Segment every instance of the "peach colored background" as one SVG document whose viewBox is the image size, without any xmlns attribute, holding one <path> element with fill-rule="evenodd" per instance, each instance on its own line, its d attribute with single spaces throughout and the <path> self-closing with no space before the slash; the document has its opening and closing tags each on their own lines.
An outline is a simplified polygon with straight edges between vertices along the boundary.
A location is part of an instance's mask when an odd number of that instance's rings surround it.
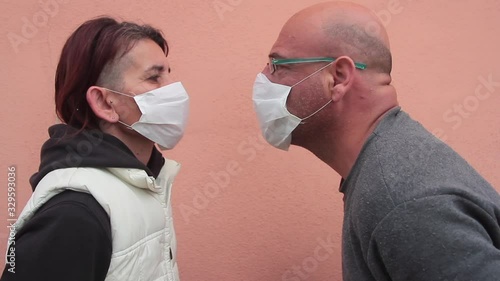
<svg viewBox="0 0 500 281">
<path fill-rule="evenodd" d="M 182 80 L 191 96 L 191 115 L 186 135 L 180 145 L 165 155 L 184 164 L 173 191 L 174 213 L 178 237 L 180 273 L 183 281 L 341 280 L 340 248 L 343 202 L 338 190 L 339 176 L 306 150 L 294 147 L 287 154 L 262 143 L 253 110 L 251 91 L 255 75 L 265 66 L 267 54 L 285 21 L 296 11 L 320 1 L 310 0 L 208 0 L 130 1 L 57 1 L 57 8 L 45 13 L 38 0 L 10 1 L 3 0 L 1 4 L 0 77 L 2 100 L 0 107 L 0 160 L 0 225 L 7 225 L 7 166 L 17 165 L 17 209 L 19 213 L 31 194 L 28 177 L 38 168 L 40 147 L 47 136 L 46 128 L 56 122 L 53 103 L 53 77 L 62 45 L 71 32 L 85 20 L 104 14 L 152 24 L 162 29 L 171 46 L 171 63 L 176 77 Z M 480 88 L 482 78 L 500 82 L 500 0 L 425 1 L 421 0 L 358 0 L 380 15 L 387 27 L 391 40 L 394 63 L 393 77 L 402 107 L 427 127 L 441 136 L 473 165 L 486 179 L 500 190 L 500 87 Z M 0 227 L 0 249 L 2 260 L 8 233 L 6 227 Z M 8 40 L 14 34 L 25 39 L 16 48 Z M 36 31 L 23 30 L 23 26 L 34 21 L 39 25 Z M 482 101 L 474 96 L 476 89 L 480 90 Z M 331 244 L 323 249 L 321 239 Z M 226 179 L 221 176 L 236 168 Z M 463 113 L 457 112 L 460 105 L 465 108 Z M 294 268 L 302 273 L 291 273 Z"/>
</svg>

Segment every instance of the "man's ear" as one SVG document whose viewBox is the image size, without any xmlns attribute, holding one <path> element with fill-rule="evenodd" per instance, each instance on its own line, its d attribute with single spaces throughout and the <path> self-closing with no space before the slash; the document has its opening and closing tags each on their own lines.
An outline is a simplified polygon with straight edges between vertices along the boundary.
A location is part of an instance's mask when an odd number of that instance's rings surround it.
<svg viewBox="0 0 500 281">
<path fill-rule="evenodd" d="M 354 76 L 356 69 L 354 62 L 350 57 L 342 56 L 337 58 L 332 66 L 331 77 L 329 88 L 331 95 L 332 102 L 336 102 L 342 99 L 347 92 L 351 89 Z"/>
<path fill-rule="evenodd" d="M 118 120 L 118 115 L 112 106 L 113 102 L 113 95 L 110 95 L 108 91 L 101 87 L 96 86 L 92 86 L 87 90 L 86 97 L 88 103 L 90 107 L 96 115 L 99 118 L 110 123 L 116 123 Z"/>
</svg>

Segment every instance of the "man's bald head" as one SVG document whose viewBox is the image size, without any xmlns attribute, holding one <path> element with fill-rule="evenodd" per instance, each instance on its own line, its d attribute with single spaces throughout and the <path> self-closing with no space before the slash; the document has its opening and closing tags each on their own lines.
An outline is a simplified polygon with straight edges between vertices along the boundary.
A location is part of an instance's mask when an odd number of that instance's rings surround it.
<svg viewBox="0 0 500 281">
<path fill-rule="evenodd" d="M 333 1 L 318 4 L 307 8 L 294 15 L 285 25 L 280 36 L 285 41 L 293 47 L 309 49 L 311 53 L 322 54 L 330 56 L 338 56 L 345 55 L 351 57 L 354 61 L 366 64 L 369 69 L 383 73 L 390 74 L 392 67 L 392 60 L 387 33 L 382 23 L 372 11 L 362 6 L 353 3 Z"/>
<path fill-rule="evenodd" d="M 285 24 L 270 52 L 270 65 L 261 72 L 271 83 L 257 81 L 260 90 L 269 90 L 269 97 L 278 101 L 272 109 L 272 103 L 256 103 L 256 106 L 266 105 L 266 109 L 258 108 L 258 112 L 277 119 L 267 123 L 274 127 L 269 132 L 279 134 L 286 132 L 297 118 L 301 120 L 300 124 L 293 129 L 291 136 L 291 144 L 303 147 L 309 150 L 346 178 L 364 142 L 382 116 L 390 109 L 398 105 L 396 89 L 391 85 L 391 57 L 388 37 L 382 23 L 372 11 L 359 5 L 345 2 L 325 2 L 305 9 L 297 13 Z M 282 95 L 286 95 L 285 105 L 288 113 L 282 116 Z M 273 83 L 280 85 L 290 85 L 291 89 L 274 87 Z M 356 63 L 366 64 L 365 70 Z M 311 60 L 318 57 L 327 59 Z M 331 57 L 337 58 L 331 63 Z M 292 115 L 294 119 L 288 119 Z"/>
</svg>

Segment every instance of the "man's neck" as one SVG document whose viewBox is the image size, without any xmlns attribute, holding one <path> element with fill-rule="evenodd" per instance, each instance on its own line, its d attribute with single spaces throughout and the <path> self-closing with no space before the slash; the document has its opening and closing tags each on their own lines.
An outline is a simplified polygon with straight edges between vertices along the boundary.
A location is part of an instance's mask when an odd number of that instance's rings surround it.
<svg viewBox="0 0 500 281">
<path fill-rule="evenodd" d="M 342 178 L 346 178 L 349 174 L 366 140 L 373 130 L 367 130 L 360 131 L 353 131 L 333 132 L 324 138 L 316 138 L 310 143 L 304 147 L 313 153 L 317 157 L 337 172 Z"/>
<path fill-rule="evenodd" d="M 352 116 L 347 116 L 342 120 L 332 129 L 324 133 L 322 138 L 310 138 L 308 142 L 301 145 L 310 151 L 333 169 L 344 178 L 347 178 L 357 159 L 365 143 L 382 119 L 385 117 L 386 113 L 398 105 L 395 92 L 392 93 L 393 99 L 387 97 L 386 102 L 379 102 L 378 105 L 367 112 L 355 112 Z M 368 123 L 367 120 L 373 120 Z"/>
</svg>

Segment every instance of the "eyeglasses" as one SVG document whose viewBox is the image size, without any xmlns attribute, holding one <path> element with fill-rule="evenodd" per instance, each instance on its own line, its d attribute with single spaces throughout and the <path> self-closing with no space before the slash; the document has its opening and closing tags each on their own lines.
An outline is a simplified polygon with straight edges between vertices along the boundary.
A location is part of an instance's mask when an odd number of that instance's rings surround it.
<svg viewBox="0 0 500 281">
<path fill-rule="evenodd" d="M 315 57 L 313 58 L 306 58 L 284 59 L 280 59 L 270 58 L 269 61 L 268 65 L 270 73 L 272 74 L 276 71 L 277 67 L 277 65 L 294 64 L 306 63 L 325 62 L 332 62 L 336 60 L 336 58 L 332 57 Z M 362 70 L 366 69 L 367 65 L 363 63 L 359 63 L 355 62 L 355 67 L 358 69 Z"/>
</svg>

